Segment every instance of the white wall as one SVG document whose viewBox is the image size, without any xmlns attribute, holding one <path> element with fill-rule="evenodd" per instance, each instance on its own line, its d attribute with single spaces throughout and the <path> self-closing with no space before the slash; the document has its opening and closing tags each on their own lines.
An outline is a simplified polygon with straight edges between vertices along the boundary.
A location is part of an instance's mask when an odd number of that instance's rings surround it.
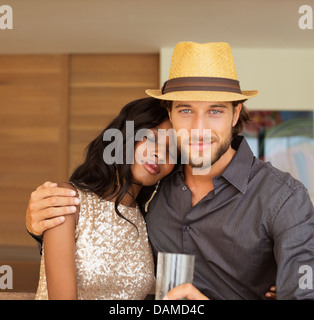
<svg viewBox="0 0 314 320">
<path fill-rule="evenodd" d="M 234 48 L 232 49 L 239 81 L 242 90 L 259 90 L 259 95 L 246 102 L 246 106 L 250 109 L 259 110 L 264 109 L 297 110 L 314 110 L 314 49 L 298 49 L 288 48 L 282 49 L 260 48 Z M 173 48 L 165 47 L 160 50 L 160 72 L 161 86 L 168 78 Z"/>
<path fill-rule="evenodd" d="M 249 100 L 244 104 L 250 110 L 310 110 L 314 111 L 314 49 L 262 49 L 233 48 L 233 54 L 239 81 L 242 90 L 251 90 L 255 89 L 259 90 L 259 95 Z M 160 78 L 161 86 L 168 78 L 173 48 L 162 48 L 160 52 Z M 314 204 L 314 190 L 311 178 L 313 176 L 312 165 L 310 164 L 307 169 L 311 185 L 309 189 L 311 199 Z M 307 151 L 306 157 L 309 155 L 313 157 L 312 149 Z M 289 172 L 293 175 L 292 169 Z M 310 157 L 306 160 L 310 162 Z M 279 165 L 278 169 L 283 169 Z"/>
</svg>

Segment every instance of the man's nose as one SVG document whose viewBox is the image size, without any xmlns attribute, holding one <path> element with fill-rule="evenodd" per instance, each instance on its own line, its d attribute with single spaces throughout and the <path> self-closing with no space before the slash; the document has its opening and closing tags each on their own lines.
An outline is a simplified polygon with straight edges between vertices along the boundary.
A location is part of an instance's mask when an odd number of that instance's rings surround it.
<svg viewBox="0 0 314 320">
<path fill-rule="evenodd" d="M 211 126 L 208 120 L 205 115 L 199 115 L 194 118 L 194 120 L 192 124 L 190 135 L 192 140 L 206 141 L 207 142 L 211 140 L 211 134 L 212 134 L 211 130 Z"/>
<path fill-rule="evenodd" d="M 200 130 L 204 129 L 208 129 L 208 124 L 204 115 L 200 114 L 194 117 L 192 125 L 192 129 L 200 129 Z"/>
</svg>

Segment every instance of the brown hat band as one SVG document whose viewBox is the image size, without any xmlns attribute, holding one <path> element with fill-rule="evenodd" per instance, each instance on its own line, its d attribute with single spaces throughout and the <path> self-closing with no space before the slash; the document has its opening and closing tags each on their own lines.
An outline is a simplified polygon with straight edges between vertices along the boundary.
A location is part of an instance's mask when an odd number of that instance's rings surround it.
<svg viewBox="0 0 314 320">
<path fill-rule="evenodd" d="M 242 94 L 238 80 L 230 79 L 226 78 L 212 77 L 182 77 L 180 78 L 174 78 L 169 80 L 165 82 L 161 90 L 163 94 L 170 92 L 179 91 L 217 91 L 232 92 Z"/>
</svg>

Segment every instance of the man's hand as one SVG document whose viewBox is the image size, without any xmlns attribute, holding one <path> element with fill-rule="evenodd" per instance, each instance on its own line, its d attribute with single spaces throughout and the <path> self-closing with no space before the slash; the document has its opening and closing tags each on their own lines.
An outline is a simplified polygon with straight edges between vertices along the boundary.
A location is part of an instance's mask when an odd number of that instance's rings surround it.
<svg viewBox="0 0 314 320">
<path fill-rule="evenodd" d="M 76 193 L 74 190 L 67 188 L 58 187 L 58 184 L 48 181 L 32 192 L 26 212 L 26 226 L 28 231 L 33 234 L 38 236 L 42 235 L 45 230 L 52 228 L 64 222 L 64 215 L 73 214 L 76 210 L 75 206 L 79 204 L 79 199 L 75 197 Z"/>
<path fill-rule="evenodd" d="M 276 286 L 272 286 L 271 288 L 270 286 L 270 291 L 266 292 L 265 296 L 268 298 L 275 300 L 277 299 L 276 290 Z"/>
<path fill-rule="evenodd" d="M 190 283 L 186 283 L 176 287 L 169 291 L 165 297 L 164 296 L 163 300 L 179 300 L 183 299 L 192 300 L 210 300 L 204 295 Z"/>
<path fill-rule="evenodd" d="M 188 300 L 209 300 L 209 298 L 202 294 L 199 290 L 195 288 L 192 284 L 187 283 L 178 286 L 169 291 L 165 297 L 164 296 L 163 300 L 177 300 L 184 299 L 184 298 Z M 275 300 L 277 299 L 276 292 L 276 286 L 271 286 L 270 291 L 265 294 L 266 297 Z"/>
</svg>

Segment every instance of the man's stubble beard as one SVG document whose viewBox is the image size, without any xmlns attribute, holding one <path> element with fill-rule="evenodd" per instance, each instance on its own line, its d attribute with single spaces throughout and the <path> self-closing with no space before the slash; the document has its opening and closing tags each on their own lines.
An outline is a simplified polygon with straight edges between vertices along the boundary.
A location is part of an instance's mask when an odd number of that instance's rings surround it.
<svg viewBox="0 0 314 320">
<path fill-rule="evenodd" d="M 183 152 L 181 151 L 183 159 L 186 159 L 187 155 L 189 158 L 188 164 L 193 168 L 207 169 L 216 163 L 228 150 L 231 144 L 232 140 L 232 133 L 230 132 L 228 139 L 227 139 L 220 145 L 218 149 L 215 153 L 214 155 L 208 157 L 208 161 L 204 161 L 200 162 L 194 160 L 197 160 L 197 158 L 193 160 L 193 156 L 192 156 L 190 151 L 185 149 Z M 199 150 L 198 155 L 202 158 L 204 154 L 203 150 L 201 153 Z M 211 146 L 209 149 L 209 153 L 210 155 L 211 153 Z M 217 143 L 218 142 L 216 138 L 215 143 Z M 208 151 L 205 151 L 206 154 Z"/>
</svg>

